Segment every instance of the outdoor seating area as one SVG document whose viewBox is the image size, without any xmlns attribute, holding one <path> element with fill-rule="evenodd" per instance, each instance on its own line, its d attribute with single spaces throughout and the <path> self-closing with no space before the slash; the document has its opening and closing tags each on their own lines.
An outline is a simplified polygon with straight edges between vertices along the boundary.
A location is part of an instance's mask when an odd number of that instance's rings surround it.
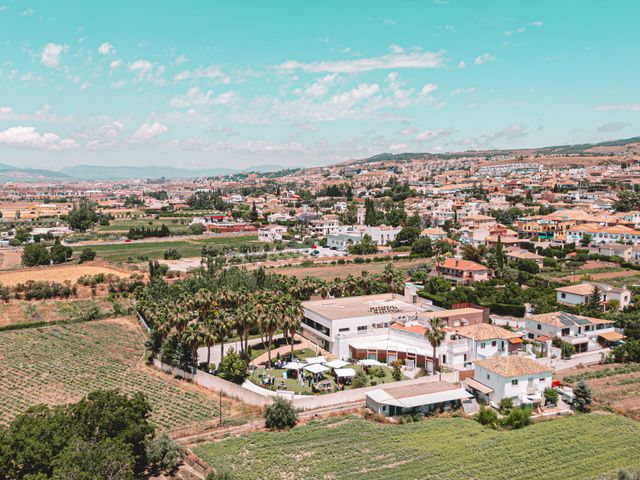
<svg viewBox="0 0 640 480">
<path fill-rule="evenodd" d="M 350 388 L 353 380 L 357 374 L 357 369 L 362 369 L 368 377 L 370 384 L 380 384 L 393 382 L 390 367 L 374 360 L 361 360 L 357 365 L 341 360 L 328 360 L 323 356 L 319 356 L 309 349 L 294 352 L 293 358 L 282 359 L 278 358 L 272 362 L 272 368 L 262 367 L 254 368 L 248 380 L 261 387 L 270 390 L 290 391 L 295 394 L 304 395 L 331 393 Z"/>
</svg>

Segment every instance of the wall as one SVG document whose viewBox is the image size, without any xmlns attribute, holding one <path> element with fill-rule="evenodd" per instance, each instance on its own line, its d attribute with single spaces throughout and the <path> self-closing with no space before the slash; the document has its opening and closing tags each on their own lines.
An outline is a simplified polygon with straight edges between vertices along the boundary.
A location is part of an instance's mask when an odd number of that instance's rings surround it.
<svg viewBox="0 0 640 480">
<path fill-rule="evenodd" d="M 197 370 L 195 374 L 189 373 L 175 367 L 163 363 L 154 357 L 153 361 L 154 367 L 178 377 L 189 380 L 196 384 L 213 391 L 220 392 L 229 397 L 237 399 L 245 403 L 255 406 L 263 407 L 272 403 L 272 399 L 246 389 L 233 383 L 200 370 Z"/>
</svg>

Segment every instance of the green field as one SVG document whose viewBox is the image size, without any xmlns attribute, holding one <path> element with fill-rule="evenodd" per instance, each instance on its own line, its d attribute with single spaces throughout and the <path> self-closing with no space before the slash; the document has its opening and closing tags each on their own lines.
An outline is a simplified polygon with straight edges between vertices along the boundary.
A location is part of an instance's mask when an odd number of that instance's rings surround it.
<svg viewBox="0 0 640 480">
<path fill-rule="evenodd" d="M 57 404 L 75 401 L 95 389 L 119 389 L 126 393 L 144 392 L 153 407 L 152 421 L 162 429 L 171 429 L 202 426 L 217 420 L 219 413 L 218 396 L 166 375 L 144 365 L 143 361 L 145 336 L 133 318 L 126 318 L 68 325 L 0 332 L 0 424 L 6 423 L 30 406 L 41 403 Z M 225 400 L 223 407 L 224 418 L 229 420 L 232 415 L 240 422 L 244 412 L 237 401 Z"/>
<path fill-rule="evenodd" d="M 188 228 L 191 218 L 171 218 L 149 219 L 144 219 L 132 219 L 114 220 L 110 222 L 110 225 L 102 225 L 97 228 L 101 232 L 118 232 L 125 233 L 132 227 L 141 228 L 139 227 L 158 228 L 164 224 L 173 232 L 188 232 Z"/>
<path fill-rule="evenodd" d="M 193 240 L 172 240 L 152 242 L 138 242 L 103 245 L 79 246 L 74 248 L 80 250 L 84 248 L 89 248 L 95 251 L 99 257 L 111 262 L 122 262 L 127 261 L 130 257 L 134 261 L 140 262 L 140 256 L 144 256 L 150 259 L 158 259 L 163 258 L 165 250 L 172 248 L 178 249 L 182 254 L 183 257 L 200 257 L 203 245 L 223 246 L 228 245 L 238 246 L 239 245 L 257 242 L 257 235 L 242 235 L 234 237 L 212 237 Z"/>
<path fill-rule="evenodd" d="M 615 415 L 590 414 L 575 416 L 539 423 L 521 430 L 497 431 L 482 427 L 474 421 L 460 418 L 434 419 L 402 425 L 384 425 L 357 418 L 337 418 L 312 422 L 283 433 L 261 432 L 196 446 L 193 451 L 213 467 L 228 471 L 236 478 L 245 480 L 269 478 L 322 479 L 434 479 L 519 480 L 534 479 L 559 480 L 600 478 L 614 474 L 620 469 L 640 470 L 640 451 L 637 447 L 640 436 L 640 423 Z"/>
</svg>

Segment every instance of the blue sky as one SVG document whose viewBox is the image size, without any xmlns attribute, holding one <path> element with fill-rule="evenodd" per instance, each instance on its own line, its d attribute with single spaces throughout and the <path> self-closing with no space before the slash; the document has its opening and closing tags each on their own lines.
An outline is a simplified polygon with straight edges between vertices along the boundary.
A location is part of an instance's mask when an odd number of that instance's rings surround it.
<svg viewBox="0 0 640 480">
<path fill-rule="evenodd" d="M 0 1 L 0 162 L 57 169 L 74 164 L 133 165 L 164 164 L 185 167 L 244 167 L 269 163 L 293 166 L 324 164 L 391 151 L 457 151 L 475 148 L 507 148 L 589 142 L 639 135 L 640 5 L 638 1 L 462 1 L 458 0 L 386 1 L 142 1 Z"/>
</svg>

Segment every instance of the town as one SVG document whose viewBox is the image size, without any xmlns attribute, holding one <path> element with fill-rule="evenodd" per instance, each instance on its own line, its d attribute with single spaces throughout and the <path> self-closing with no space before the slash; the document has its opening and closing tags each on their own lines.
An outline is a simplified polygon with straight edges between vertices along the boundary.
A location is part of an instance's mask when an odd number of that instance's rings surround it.
<svg viewBox="0 0 640 480">
<path fill-rule="evenodd" d="M 496 429 L 517 429 L 554 418 L 553 423 L 582 421 L 576 412 L 616 411 L 618 424 L 638 420 L 638 398 L 633 388 L 613 389 L 611 382 L 632 386 L 639 373 L 637 300 L 640 290 L 640 171 L 634 164 L 640 142 L 630 138 L 603 156 L 597 144 L 570 155 L 559 150 L 467 154 L 445 159 L 432 154 L 409 159 L 388 156 L 326 167 L 189 179 L 47 182 L 7 182 L 2 189 L 2 299 L 3 390 L 5 422 L 21 414 L 25 407 L 58 398 L 50 377 L 64 379 L 46 364 L 56 358 L 70 368 L 107 370 L 93 381 L 78 379 L 66 384 L 64 399 L 84 395 L 103 382 L 128 392 L 144 391 L 153 407 L 152 422 L 203 461 L 216 463 L 218 448 L 204 443 L 256 419 L 262 409 L 277 409 L 271 428 L 283 428 L 330 414 L 394 424 L 422 418 L 457 416 Z M 32 359 L 30 383 L 21 382 L 20 359 Z M 120 374 L 131 367 L 140 379 L 134 387 Z M 40 331 L 31 352 L 25 351 L 25 336 Z M 108 339 L 116 351 L 80 339 Z M 146 350 L 147 367 L 135 367 L 136 358 Z M 124 357 L 114 353 L 127 345 L 134 349 Z M 219 406 L 211 395 L 221 395 Z"/>
</svg>

